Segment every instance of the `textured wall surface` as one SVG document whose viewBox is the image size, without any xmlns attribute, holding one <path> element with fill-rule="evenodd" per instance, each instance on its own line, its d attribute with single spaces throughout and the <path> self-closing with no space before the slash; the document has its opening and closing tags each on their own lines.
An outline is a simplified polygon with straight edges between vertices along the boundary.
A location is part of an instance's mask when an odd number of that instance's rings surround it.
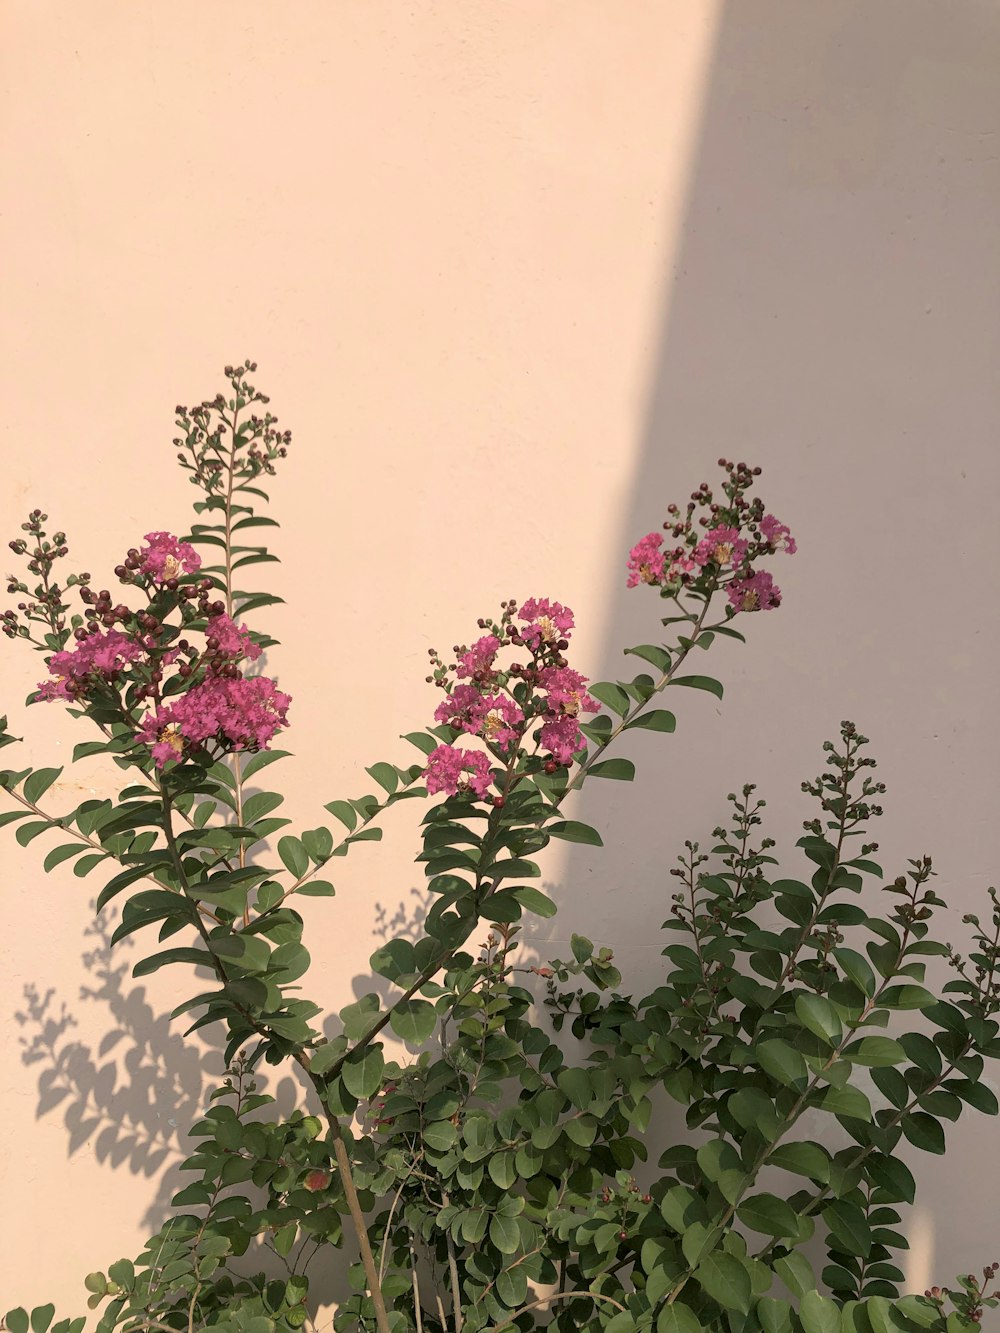
<svg viewBox="0 0 1000 1333">
<path fill-rule="evenodd" d="M 785 848 L 810 812 L 798 789 L 843 716 L 869 734 L 889 791 L 878 837 L 888 870 L 929 850 L 953 912 L 940 932 L 956 941 L 996 870 L 998 753 L 995 499 L 998 489 L 1000 10 L 984 0 L 830 0 L 819 6 L 792 0 L 465 0 L 160 6 L 8 0 L 2 19 L 2 212 L 3 540 L 37 503 L 69 534 L 73 557 L 99 579 L 146 530 L 184 528 L 191 491 L 171 458 L 172 406 L 215 394 L 224 362 L 250 355 L 294 446 L 271 492 L 279 520 L 271 587 L 286 599 L 267 625 L 281 641 L 268 664 L 293 697 L 287 812 L 306 828 L 321 821 L 323 801 L 367 790 L 364 764 L 411 758 L 397 736 L 430 717 L 425 650 L 469 638 L 502 597 L 555 596 L 577 611 L 576 665 L 596 678 L 619 672 L 622 646 L 652 637 L 660 604 L 623 588 L 625 551 L 726 455 L 763 465 L 763 493 L 800 539 L 800 554 L 781 567 L 784 607 L 749 623 L 750 645 L 711 651 L 727 696 L 681 698 L 677 736 L 639 738 L 636 790 L 588 792 L 577 809 L 604 829 L 607 848 L 551 855 L 546 867 L 561 913 L 529 931 L 531 949 L 560 953 L 572 928 L 611 945 L 637 991 L 656 976 L 670 862 L 683 838 L 708 834 L 737 783 L 757 780 Z M 177 1181 L 170 1171 L 219 1053 L 210 1041 L 185 1046 L 161 1016 L 181 987 L 176 980 L 132 981 L 128 949 L 107 958 L 107 926 L 93 927 L 91 882 L 41 870 L 45 839 L 23 850 L 3 836 L 3 1068 L 1 1132 L 9 1238 L 0 1257 L 0 1304 L 55 1299 L 66 1314 L 82 1307 L 82 1275 L 136 1249 Z M 307 903 L 316 995 L 337 1007 L 368 988 L 367 957 L 387 931 L 420 915 L 419 876 L 410 864 L 416 813 L 402 806 L 381 843 L 344 862 L 335 899 Z M 966 1119 L 947 1159 L 919 1158 L 924 1199 L 908 1220 L 914 1287 L 992 1260 L 999 1235 L 982 1165 L 996 1139 L 995 1122 Z M 62 763 L 80 736 L 56 708 L 22 708 L 40 663 L 4 640 L 3 701 L 30 763 Z M 88 760 L 66 772 L 52 799 L 111 791 L 116 773 Z"/>
</svg>

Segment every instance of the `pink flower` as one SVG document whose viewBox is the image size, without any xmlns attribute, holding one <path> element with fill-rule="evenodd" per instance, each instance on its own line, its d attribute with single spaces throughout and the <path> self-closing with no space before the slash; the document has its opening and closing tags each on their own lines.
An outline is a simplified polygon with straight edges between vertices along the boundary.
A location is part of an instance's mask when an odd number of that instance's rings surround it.
<svg viewBox="0 0 1000 1333">
<path fill-rule="evenodd" d="M 555 760 L 562 764 L 569 764 L 575 752 L 583 746 L 584 738 L 575 717 L 564 715 L 546 722 L 541 729 L 540 740 L 541 745 L 550 752 Z"/>
<path fill-rule="evenodd" d="M 521 631 L 521 639 L 531 647 L 536 647 L 541 643 L 552 644 L 563 638 L 567 637 L 574 626 L 573 612 L 557 602 L 551 602 L 547 599 L 532 599 L 525 602 L 518 612 L 519 619 L 529 622 L 526 628 Z"/>
<path fill-rule="evenodd" d="M 502 746 L 507 745 L 518 737 L 520 724 L 524 721 L 524 713 L 514 701 L 503 695 L 482 696 L 480 704 L 473 715 L 478 723 L 477 731 L 488 742 Z"/>
<path fill-rule="evenodd" d="M 780 605 L 781 597 L 780 589 L 774 584 L 771 574 L 765 571 L 759 571 L 746 578 L 739 578 L 732 581 L 727 589 L 730 602 L 738 611 L 757 611 L 775 608 Z"/>
<path fill-rule="evenodd" d="M 626 586 L 630 588 L 635 587 L 640 583 L 655 585 L 663 581 L 665 562 L 665 556 L 659 549 L 664 541 L 660 534 L 653 532 L 643 537 L 630 551 L 627 568 L 630 571 Z"/>
<path fill-rule="evenodd" d="M 432 794 L 440 792 L 450 796 L 460 791 L 471 791 L 481 798 L 485 795 L 491 781 L 489 757 L 483 753 L 461 750 L 449 745 L 440 745 L 430 754 L 425 771 L 427 791 Z"/>
<path fill-rule="evenodd" d="M 109 681 L 127 664 L 136 660 L 145 654 L 141 643 L 116 630 L 110 630 L 104 633 L 94 633 L 79 641 L 75 649 L 54 654 L 47 662 L 48 670 L 57 679 L 39 684 L 38 698 L 45 700 L 76 698 L 82 691 L 81 687 L 91 676 L 102 676 Z"/>
<path fill-rule="evenodd" d="M 459 657 L 456 672 L 457 678 L 472 677 L 480 673 L 485 674 L 490 672 L 496 655 L 500 647 L 500 640 L 494 635 L 490 634 L 481 638 L 465 653 Z"/>
<path fill-rule="evenodd" d="M 436 709 L 434 716 L 437 722 L 450 725 L 471 733 L 478 731 L 478 722 L 473 720 L 473 710 L 477 708 L 482 698 L 481 692 L 472 685 L 458 684 Z"/>
<path fill-rule="evenodd" d="M 776 550 L 791 554 L 796 553 L 797 543 L 790 533 L 790 529 L 785 525 L 781 523 L 772 515 L 766 513 L 760 521 L 760 530 L 766 541 L 770 543 Z"/>
<path fill-rule="evenodd" d="M 710 561 L 722 567 L 736 567 L 742 563 L 748 551 L 748 542 L 740 538 L 738 529 L 732 527 L 720 526 L 708 531 L 691 556 L 696 565 L 703 566 Z"/>
<path fill-rule="evenodd" d="M 166 532 L 147 533 L 143 540 L 148 544 L 139 549 L 142 560 L 139 571 L 150 575 L 157 583 L 178 577 L 182 572 L 195 573 L 201 566 L 201 559 L 191 544 L 184 542 Z"/>
<path fill-rule="evenodd" d="M 479 734 L 494 744 L 504 745 L 518 735 L 517 726 L 525 719 L 522 710 L 510 699 L 503 695 L 485 695 L 472 685 L 458 684 L 435 711 L 435 720 L 461 729 L 472 734 Z"/>
<path fill-rule="evenodd" d="M 262 677 L 228 679 L 210 676 L 173 702 L 146 716 L 139 731 L 139 738 L 150 746 L 158 768 L 169 760 L 181 758 L 186 749 L 213 740 L 227 751 L 265 748 L 278 730 L 286 725 L 290 696 L 278 690 L 272 680 Z"/>
<path fill-rule="evenodd" d="M 567 716 L 575 717 L 580 711 L 599 712 L 600 704 L 584 690 L 589 679 L 571 668 L 544 667 L 538 674 L 539 684 L 547 693 L 549 706 Z"/>
<path fill-rule="evenodd" d="M 252 640 L 248 629 L 245 625 L 237 627 L 230 617 L 224 614 L 213 618 L 209 621 L 207 632 L 209 639 L 218 640 L 218 648 L 213 650 L 235 660 L 247 659 L 256 660 L 261 654 L 261 647 Z"/>
</svg>

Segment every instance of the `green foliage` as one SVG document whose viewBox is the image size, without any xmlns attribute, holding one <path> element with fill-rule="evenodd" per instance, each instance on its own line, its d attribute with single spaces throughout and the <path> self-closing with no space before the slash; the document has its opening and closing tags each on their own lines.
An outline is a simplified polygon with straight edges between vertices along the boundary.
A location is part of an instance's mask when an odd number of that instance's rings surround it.
<svg viewBox="0 0 1000 1333">
<path fill-rule="evenodd" d="M 675 605 L 672 642 L 628 649 L 658 672 L 588 687 L 606 709 L 584 723 L 572 765 L 543 760 L 534 745 L 487 744 L 497 796 L 486 801 L 461 788 L 428 805 L 420 826 L 427 909 L 419 938 L 390 938 L 370 959 L 382 986 L 329 1015 L 300 990 L 310 965 L 303 900 L 335 891 L 317 872 L 360 842 L 377 841 L 390 806 L 422 797 L 426 758 L 460 734 L 447 724 L 405 735 L 425 764 L 375 763 L 365 770 L 379 791 L 324 806 L 341 827 L 285 832 L 281 795 L 249 784 L 287 752 L 203 751 L 160 770 L 137 735 L 144 696 L 133 683 L 76 702 L 103 737 L 75 746 L 74 761 L 104 756 L 129 777 L 116 800 L 88 800 L 66 813 L 48 809 L 62 769 L 4 770 L 0 783 L 15 808 L 0 815 L 23 847 L 47 833 L 46 872 L 74 858 L 74 875 L 103 874 L 97 906 L 121 905 L 113 942 L 142 933 L 150 948 L 132 969 L 139 978 L 167 966 L 194 968 L 195 986 L 173 1016 L 225 1033 L 225 1078 L 191 1132 L 188 1181 L 143 1252 L 84 1279 L 99 1333 L 141 1329 L 284 1333 L 312 1319 L 307 1265 L 344 1246 L 354 1261 L 333 1322 L 336 1329 L 483 1333 L 501 1328 L 673 1333 L 951 1333 L 980 1324 L 997 1270 L 901 1298 L 905 1216 L 917 1189 L 899 1146 L 940 1154 L 966 1107 L 998 1113 L 982 1071 L 1000 1052 L 1000 906 L 994 893 L 987 928 L 974 917 L 968 961 L 931 937 L 930 923 L 941 909 L 927 856 L 888 880 L 864 840 L 884 789 L 852 723 L 824 746 L 825 770 L 804 788 L 818 806 L 797 845 L 796 879 L 780 871 L 753 785 L 729 796 L 730 815 L 706 847 L 688 840 L 672 874 L 659 982 L 643 997 L 627 991 L 611 950 L 570 931 L 569 958 L 522 964 L 522 916 L 552 917 L 556 905 L 535 884 L 551 839 L 602 847 L 601 832 L 564 814 L 566 798 L 592 777 L 632 782 L 636 763 L 609 750 L 636 730 L 671 735 L 677 719 L 654 703 L 672 685 L 723 696 L 715 678 L 680 673 L 693 650 L 740 633 L 708 618 L 724 574 L 709 559 L 695 576 L 659 588 Z M 232 587 L 236 570 L 276 558 L 242 534 L 274 524 L 256 510 L 267 495 L 254 484 L 285 451 L 289 437 L 247 409 L 266 400 L 247 383 L 250 364 L 228 371 L 231 393 L 179 412 L 179 457 L 203 495 L 189 540 L 221 562 L 202 571 L 236 617 L 278 600 Z M 308 1104 L 280 1122 L 254 1079 L 260 1063 L 297 1065 Z M 41 622 L 40 651 L 56 652 L 78 627 L 50 583 L 10 638 Z M 81 1333 L 84 1324 L 44 1306 L 6 1314 L 9 1333 Z M 687 1130 L 651 1165 L 648 1133 L 665 1106 L 681 1108 Z M 744 522 L 737 506 L 751 475 L 729 465 L 720 521 Z M 838 1125 L 838 1150 L 803 1136 L 813 1112 Z M 165 622 L 183 600 L 164 584 L 150 604 Z M 817 1236 L 827 1255 L 817 1275 L 803 1250 Z M 264 1275 L 265 1251 L 282 1262 L 282 1278 Z M 529 706 L 523 677 L 509 694 Z M 0 747 L 15 742 L 0 722 Z"/>
</svg>

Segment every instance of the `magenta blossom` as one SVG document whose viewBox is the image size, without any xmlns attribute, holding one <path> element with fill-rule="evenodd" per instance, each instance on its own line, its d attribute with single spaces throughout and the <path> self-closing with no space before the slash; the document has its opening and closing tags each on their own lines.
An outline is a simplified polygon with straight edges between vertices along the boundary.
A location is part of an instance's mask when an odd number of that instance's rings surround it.
<svg viewBox="0 0 1000 1333">
<path fill-rule="evenodd" d="M 234 660 L 248 659 L 255 660 L 261 655 L 261 647 L 254 642 L 246 625 L 238 627 L 229 616 L 223 614 L 212 619 L 209 623 L 207 631 L 209 640 L 218 640 L 218 647 L 214 650 Z"/>
<path fill-rule="evenodd" d="M 781 523 L 772 515 L 766 513 L 760 521 L 760 530 L 765 539 L 778 551 L 782 551 L 788 554 L 794 554 L 797 550 L 797 543 L 790 533 L 790 529 L 785 525 Z"/>
<path fill-rule="evenodd" d="M 479 734 L 492 743 L 503 745 L 518 736 L 517 726 L 525 719 L 522 710 L 508 697 L 501 695 L 485 695 L 471 685 L 458 684 L 435 711 L 435 720 L 455 727 L 472 734 Z"/>
<path fill-rule="evenodd" d="M 187 747 L 197 747 L 212 739 L 228 751 L 265 748 L 279 729 L 286 725 L 290 696 L 278 690 L 273 680 L 263 677 L 229 679 L 210 677 L 173 702 L 146 716 L 139 731 L 139 738 L 150 746 L 157 766 L 181 757 Z"/>
<path fill-rule="evenodd" d="M 554 759 L 561 764 L 569 764 L 575 752 L 583 746 L 584 739 L 576 718 L 567 714 L 547 721 L 540 731 L 540 742 L 543 748 L 549 751 Z"/>
<path fill-rule="evenodd" d="M 525 602 L 518 612 L 519 619 L 529 622 L 519 637 L 529 646 L 536 647 L 540 644 L 554 644 L 563 638 L 567 638 L 575 623 L 572 611 L 557 602 L 551 602 L 547 599 L 532 599 Z"/>
<path fill-rule="evenodd" d="M 201 559 L 193 546 L 166 532 L 147 533 L 144 539 L 146 544 L 140 550 L 140 572 L 150 575 L 157 583 L 178 577 L 182 572 L 195 573 L 201 566 Z"/>
<path fill-rule="evenodd" d="M 703 566 L 710 561 L 722 567 L 738 567 L 746 556 L 748 549 L 748 542 L 740 537 L 738 528 L 725 526 L 718 526 L 708 531 L 693 553 L 692 558 L 696 564 Z"/>
<path fill-rule="evenodd" d="M 659 533 L 651 532 L 639 540 L 629 553 L 627 587 L 631 588 L 643 583 L 654 585 L 662 582 L 665 568 L 665 555 L 658 549 L 662 546 L 663 538 Z"/>
<path fill-rule="evenodd" d="M 478 706 L 482 698 L 481 692 L 470 684 L 457 684 L 449 695 L 438 705 L 434 715 L 436 721 L 472 733 L 478 731 L 478 722 L 473 720 L 473 712 Z"/>
<path fill-rule="evenodd" d="M 481 638 L 465 653 L 459 657 L 456 672 L 457 678 L 480 676 L 490 672 L 495 658 L 500 646 L 500 640 L 494 635 L 490 634 Z"/>
<path fill-rule="evenodd" d="M 600 704 L 584 690 L 588 682 L 588 678 L 571 668 L 544 667 L 538 674 L 539 685 L 547 692 L 549 707 L 567 716 L 575 717 L 580 711 L 599 712 Z"/>
<path fill-rule="evenodd" d="M 491 781 L 489 758 L 484 753 L 461 750 L 449 745 L 440 745 L 430 754 L 426 768 L 426 787 L 430 794 L 441 792 L 448 796 L 453 795 L 460 791 L 471 791 L 480 798 L 484 797 Z"/>
<path fill-rule="evenodd" d="M 145 654 L 141 643 L 116 630 L 110 630 L 105 633 L 94 633 L 81 640 L 75 649 L 54 654 L 47 662 L 48 670 L 57 679 L 39 683 L 38 698 L 44 700 L 76 698 L 82 685 L 89 676 L 101 676 L 108 681 L 128 663 L 133 662 Z"/>
<path fill-rule="evenodd" d="M 507 745 L 518 738 L 520 725 L 524 720 L 523 710 L 512 700 L 504 695 L 482 696 L 481 704 L 474 714 L 479 724 L 477 730 L 488 742 L 501 746 Z"/>
<path fill-rule="evenodd" d="M 746 578 L 738 578 L 732 581 L 727 590 L 730 603 L 739 611 L 757 611 L 775 608 L 780 605 L 781 597 L 780 589 L 775 585 L 771 574 L 765 571 L 759 571 Z"/>
</svg>

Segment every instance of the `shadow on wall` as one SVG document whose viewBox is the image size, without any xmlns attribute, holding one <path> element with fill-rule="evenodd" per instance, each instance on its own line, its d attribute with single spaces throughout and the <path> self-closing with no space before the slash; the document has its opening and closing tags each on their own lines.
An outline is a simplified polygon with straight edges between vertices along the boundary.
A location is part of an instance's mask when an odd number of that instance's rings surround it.
<svg viewBox="0 0 1000 1333">
<path fill-rule="evenodd" d="M 819 7 L 786 0 L 732 0 L 724 5 L 678 252 L 666 277 L 665 312 L 633 502 L 610 565 L 607 647 L 594 678 L 631 677 L 643 664 L 620 656 L 623 646 L 658 640 L 661 603 L 645 588 L 625 593 L 625 552 L 705 479 L 714 486 L 718 456 L 763 466 L 759 494 L 799 538 L 799 555 L 773 562 L 786 599 L 778 615 L 744 617 L 748 646 L 717 642 L 698 667 L 726 683 L 724 703 L 695 691 L 676 692 L 677 736 L 638 736 L 627 752 L 638 761 L 636 785 L 592 783 L 575 815 L 602 828 L 606 849 L 573 848 L 565 868 L 557 932 L 575 929 L 614 949 L 627 991 L 644 994 L 660 976 L 662 941 L 649 938 L 669 912 L 669 869 L 685 838 L 707 840 L 726 812 L 725 794 L 752 780 L 770 801 L 766 829 L 786 856 L 810 811 L 798 783 L 818 771 L 820 745 L 849 716 L 869 735 L 890 790 L 879 836 L 890 862 L 933 850 L 957 941 L 959 916 L 979 902 L 990 857 L 972 839 L 983 828 L 995 859 L 995 818 L 984 794 L 997 786 L 998 719 L 981 715 L 982 662 L 1000 646 L 979 629 L 996 565 L 986 525 L 976 522 L 978 497 L 998 492 L 1000 401 L 995 370 L 1000 350 L 1000 248 L 997 244 L 1000 11 L 984 2 L 942 6 L 931 0 L 839 0 Z M 986 1199 L 969 1199 L 992 1128 L 970 1114 L 949 1145 L 948 1167 L 924 1155 L 915 1163 L 924 1198 L 949 1224 L 912 1256 L 909 1283 L 919 1289 L 990 1261 L 981 1237 L 996 1233 Z M 925 631 L 931 607 L 971 630 L 959 639 Z M 684 1123 L 674 1116 L 659 1131 L 667 1141 Z"/>
</svg>

